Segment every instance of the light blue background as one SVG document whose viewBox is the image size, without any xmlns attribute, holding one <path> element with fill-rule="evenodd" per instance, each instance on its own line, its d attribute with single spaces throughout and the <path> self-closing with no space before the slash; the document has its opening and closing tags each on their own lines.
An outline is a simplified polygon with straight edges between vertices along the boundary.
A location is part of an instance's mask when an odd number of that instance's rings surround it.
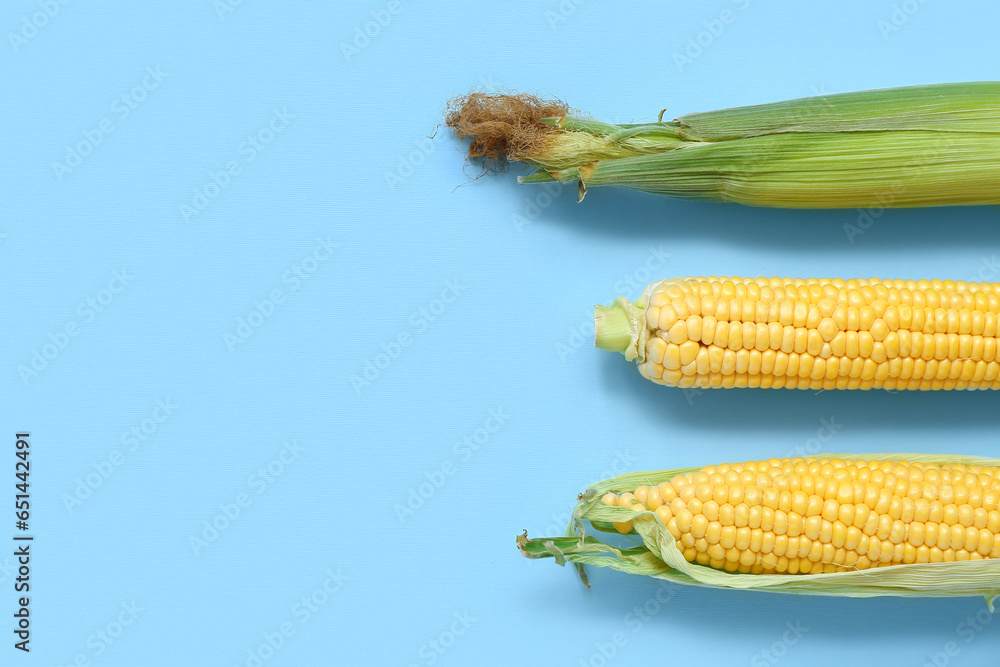
<svg viewBox="0 0 1000 667">
<path fill-rule="evenodd" d="M 775 645 L 783 664 L 923 665 L 930 655 L 951 665 L 987 665 L 999 655 L 1000 622 L 968 634 L 959 624 L 986 607 L 982 600 L 831 599 L 676 588 L 661 605 L 655 580 L 593 570 L 591 591 L 554 563 L 526 561 L 514 547 L 515 534 L 560 531 L 578 491 L 613 472 L 785 455 L 797 451 L 930 451 L 998 455 L 996 395 L 745 391 L 687 394 L 649 384 L 621 358 L 590 347 L 590 308 L 655 278 L 704 274 L 999 279 L 1000 225 L 997 208 L 891 211 L 851 243 L 843 227 L 857 222 L 858 211 L 773 211 L 667 200 L 625 191 L 592 189 L 586 200 L 516 184 L 512 174 L 476 180 L 449 131 L 434 132 L 448 98 L 476 87 L 501 85 L 558 96 L 601 119 L 619 122 L 818 94 L 934 82 L 996 79 L 998 7 L 992 2 L 654 3 L 621 7 L 581 0 L 530 2 L 245 2 L 223 13 L 211 0 L 153 3 L 10 0 L 4 6 L 0 272 L 3 317 L 0 500 L 13 534 L 13 433 L 32 433 L 32 654 L 12 649 L 12 560 L 0 556 L 0 665 L 182 665 L 284 665 L 602 665 L 654 660 L 679 664 L 762 665 Z M 101 141 L 68 172 L 52 165 L 99 129 Z M 369 363 L 384 365 L 369 386 L 351 386 Z M 51 357 L 35 377 L 18 371 L 47 349 Z M 262 325 L 235 345 L 241 317 Z M 487 439 L 483 431 L 493 409 L 507 416 Z M 123 290 L 105 293 L 117 270 L 131 277 Z M 824 418 L 839 424 L 835 438 L 819 443 Z M 428 496 L 412 515 L 397 510 L 420 492 Z M 338 245 L 329 256 L 318 250 L 317 238 Z M 202 207 L 185 221 L 181 206 Z"/>
</svg>

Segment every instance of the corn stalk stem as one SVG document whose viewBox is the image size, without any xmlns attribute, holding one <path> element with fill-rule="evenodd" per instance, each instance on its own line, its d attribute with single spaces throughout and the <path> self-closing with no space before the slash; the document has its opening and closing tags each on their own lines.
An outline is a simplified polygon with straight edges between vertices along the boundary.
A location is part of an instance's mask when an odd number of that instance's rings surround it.
<svg viewBox="0 0 1000 667">
<path fill-rule="evenodd" d="M 595 305 L 595 346 L 600 349 L 611 351 L 620 352 L 629 360 L 638 359 L 641 363 L 644 359 L 646 338 L 649 330 L 645 325 L 645 309 L 633 304 L 623 297 L 617 297 L 610 306 Z"/>
</svg>

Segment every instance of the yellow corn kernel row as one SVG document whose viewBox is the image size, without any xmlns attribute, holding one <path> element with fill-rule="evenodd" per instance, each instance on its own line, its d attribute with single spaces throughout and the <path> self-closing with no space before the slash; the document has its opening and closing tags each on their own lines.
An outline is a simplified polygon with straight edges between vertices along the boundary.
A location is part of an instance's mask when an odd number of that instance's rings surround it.
<svg viewBox="0 0 1000 667">
<path fill-rule="evenodd" d="M 1000 388 L 1000 352 L 998 348 L 998 319 L 1000 315 L 1000 283 L 969 283 L 962 281 L 921 280 L 748 278 L 708 277 L 666 281 L 650 285 L 644 316 L 648 333 L 641 373 L 657 383 L 685 387 L 774 387 L 824 389 L 844 388 L 931 389 L 977 389 Z"/>
<path fill-rule="evenodd" d="M 902 564 L 1000 558 L 1000 467 L 810 458 L 786 458 L 706 467 L 655 486 L 642 486 L 622 494 L 608 493 L 601 499 L 607 505 L 654 512 L 676 541 L 676 546 L 686 560 L 720 569 L 750 573 L 811 573 L 847 571 Z M 622 533 L 633 530 L 631 520 L 613 524 Z"/>
</svg>

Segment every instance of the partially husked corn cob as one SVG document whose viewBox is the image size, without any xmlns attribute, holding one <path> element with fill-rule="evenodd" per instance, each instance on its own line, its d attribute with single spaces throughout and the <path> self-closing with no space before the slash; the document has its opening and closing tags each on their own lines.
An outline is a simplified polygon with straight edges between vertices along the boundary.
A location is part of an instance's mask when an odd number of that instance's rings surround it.
<svg viewBox="0 0 1000 667">
<path fill-rule="evenodd" d="M 610 306 L 595 307 L 595 345 L 602 349 L 622 352 L 628 360 L 635 359 L 643 376 L 659 384 L 681 387 L 720 388 L 744 387 L 818 389 L 893 389 L 897 390 L 1000 389 L 1000 331 L 1000 283 L 937 280 L 819 279 L 712 277 L 689 277 L 653 282 L 633 304 L 620 297 Z"/>
<path fill-rule="evenodd" d="M 495 162 L 524 161 L 538 170 L 518 180 L 523 183 L 576 182 L 581 199 L 588 188 L 610 185 L 687 199 L 736 202 L 756 206 L 807 208 L 852 208 L 1000 204 L 1000 81 L 942 84 L 836 94 L 684 115 L 676 120 L 639 123 L 613 124 L 571 115 L 566 104 L 529 95 L 474 93 L 452 102 L 446 121 L 460 137 L 471 138 L 469 156 Z"/>
<path fill-rule="evenodd" d="M 753 573 L 781 573 L 840 572 L 904 564 L 1000 558 L 1000 467 L 992 467 L 842 459 L 786 458 L 706 467 L 655 486 L 641 485 L 630 492 L 608 493 L 601 499 L 606 505 L 629 508 L 634 512 L 652 511 L 665 526 L 686 560 L 721 569 Z M 633 530 L 631 521 L 613 523 L 623 534 Z"/>
<path fill-rule="evenodd" d="M 580 496 L 564 537 L 517 538 L 522 554 L 530 558 L 555 558 L 559 564 L 574 563 L 586 583 L 583 565 L 603 566 L 680 583 L 704 586 L 857 597 L 884 595 L 911 596 L 1000 596 L 1000 459 L 949 455 L 909 454 L 845 454 L 816 458 L 785 458 L 625 474 L 593 484 Z M 625 533 L 629 543 L 601 538 L 600 532 Z M 588 525 L 599 532 L 588 535 Z"/>
</svg>

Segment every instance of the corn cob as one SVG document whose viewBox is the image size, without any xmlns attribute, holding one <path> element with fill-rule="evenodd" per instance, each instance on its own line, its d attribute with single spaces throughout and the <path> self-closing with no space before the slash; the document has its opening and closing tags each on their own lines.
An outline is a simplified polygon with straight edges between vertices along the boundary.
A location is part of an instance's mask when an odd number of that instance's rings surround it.
<svg viewBox="0 0 1000 667">
<path fill-rule="evenodd" d="M 517 539 L 522 553 L 529 558 L 554 557 L 562 563 L 598 565 L 690 584 L 847 596 L 892 595 L 916 596 L 985 595 L 989 600 L 1000 594 L 1000 460 L 956 456 L 869 454 L 832 455 L 828 458 L 789 458 L 621 475 L 594 485 L 581 495 L 565 538 Z M 598 530 L 627 533 L 641 540 L 640 546 L 621 550 L 585 533 L 585 520 Z"/>
<path fill-rule="evenodd" d="M 687 115 L 673 121 L 617 125 L 569 115 L 566 104 L 525 95 L 475 93 L 452 101 L 446 121 L 460 137 L 471 137 L 470 158 L 482 157 L 502 166 L 505 161 L 524 161 L 538 170 L 518 180 L 523 183 L 561 182 L 578 184 L 581 200 L 588 187 L 611 185 L 688 199 L 737 202 L 757 206 L 804 208 L 904 207 L 1000 203 L 1000 82 L 942 84 L 841 94 Z"/>
<path fill-rule="evenodd" d="M 1000 335 L 997 324 L 1000 307 L 1000 283 L 971 283 L 947 280 L 813 279 L 713 277 L 689 277 L 651 283 L 634 305 L 620 296 L 612 305 L 595 307 L 595 345 L 602 349 L 622 352 L 627 359 L 637 361 L 641 375 L 657 383 L 677 387 L 721 388 L 744 387 L 818 389 L 868 389 L 923 390 L 1000 388 Z"/>
</svg>

